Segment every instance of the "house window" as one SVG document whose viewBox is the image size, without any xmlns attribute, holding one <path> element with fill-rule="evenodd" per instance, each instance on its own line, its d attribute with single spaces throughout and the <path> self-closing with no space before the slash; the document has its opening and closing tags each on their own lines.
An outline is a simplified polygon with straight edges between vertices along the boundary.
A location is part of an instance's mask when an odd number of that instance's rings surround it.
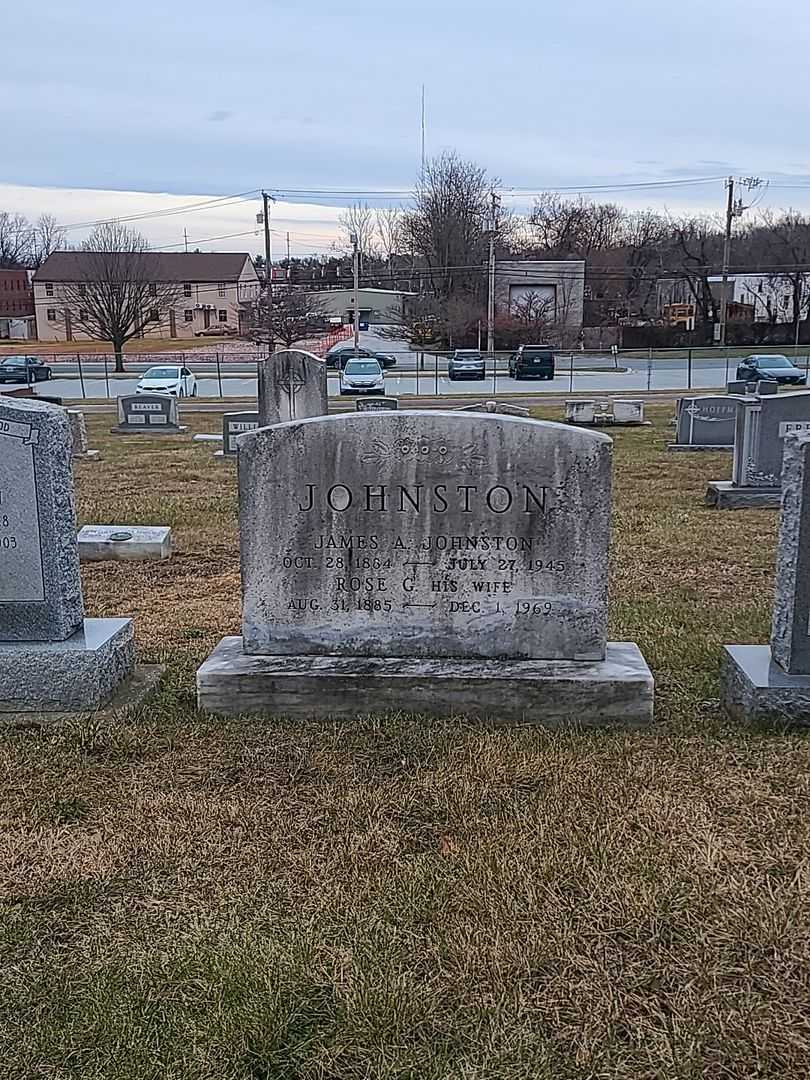
<svg viewBox="0 0 810 1080">
<path fill-rule="evenodd" d="M 184 321 L 188 323 L 189 322 L 193 322 L 194 312 L 193 314 L 193 309 L 184 309 Z"/>
<path fill-rule="evenodd" d="M 149 317 L 149 321 L 158 322 L 160 318 L 158 308 L 154 308 L 150 310 Z"/>
<path fill-rule="evenodd" d="M 45 292 L 46 296 L 51 297 L 54 295 L 54 287 L 53 283 L 46 283 L 45 288 Z"/>
<path fill-rule="evenodd" d="M 223 299 L 226 295 L 226 287 L 224 283 L 218 283 L 218 296 Z"/>
<path fill-rule="evenodd" d="M 228 316 L 227 310 L 219 310 L 218 314 L 218 318 L 219 322 L 227 322 Z"/>
<path fill-rule="evenodd" d="M 157 296 L 157 288 L 155 283 L 150 283 L 148 287 L 148 291 L 150 296 L 155 297 Z"/>
<path fill-rule="evenodd" d="M 86 309 L 79 309 L 78 318 L 79 316 L 79 321 L 86 321 L 88 313 Z"/>
<path fill-rule="evenodd" d="M 82 283 L 81 282 L 78 286 L 78 291 L 79 295 L 83 296 L 86 295 L 86 285 Z"/>
<path fill-rule="evenodd" d="M 183 295 L 186 297 L 192 297 L 192 287 L 190 283 L 184 283 L 183 288 Z"/>
<path fill-rule="evenodd" d="M 48 308 L 46 312 L 46 316 L 49 321 L 55 321 L 57 316 L 56 309 Z"/>
</svg>

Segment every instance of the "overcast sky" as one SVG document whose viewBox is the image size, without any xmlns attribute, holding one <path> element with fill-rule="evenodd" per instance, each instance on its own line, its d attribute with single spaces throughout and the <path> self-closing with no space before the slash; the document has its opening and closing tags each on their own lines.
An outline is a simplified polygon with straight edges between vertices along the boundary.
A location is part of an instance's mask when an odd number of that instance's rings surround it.
<svg viewBox="0 0 810 1080">
<path fill-rule="evenodd" d="M 506 185 L 532 189 L 630 183 L 748 173 L 772 177 L 766 204 L 810 206 L 810 156 L 806 133 L 810 21 L 805 0 L 683 0 L 674 5 L 641 0 L 501 0 L 413 0 L 397 5 L 378 0 L 242 0 L 234 4 L 201 0 L 185 5 L 146 0 L 127 5 L 98 0 L 39 0 L 34 4 L 6 4 L 3 14 L 3 62 L 0 68 L 0 209 L 50 210 L 67 223 L 184 204 L 197 198 L 257 189 L 399 189 L 411 186 L 420 162 L 420 85 L 426 83 L 428 154 L 451 148 L 477 161 Z M 249 202 L 138 225 L 154 243 L 178 243 L 185 225 L 192 240 L 252 227 L 257 206 Z M 278 206 L 275 227 L 295 231 L 294 248 L 323 250 L 334 231 L 335 208 Z M 720 206 L 724 194 L 720 184 L 610 193 L 594 196 L 673 209 Z M 246 237 L 209 246 L 258 250 L 260 238 Z"/>
</svg>

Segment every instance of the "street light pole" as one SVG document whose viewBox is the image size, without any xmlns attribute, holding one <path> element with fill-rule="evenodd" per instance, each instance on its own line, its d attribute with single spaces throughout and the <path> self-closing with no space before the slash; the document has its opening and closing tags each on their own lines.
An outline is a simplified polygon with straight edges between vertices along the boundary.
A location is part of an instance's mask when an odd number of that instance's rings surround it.
<svg viewBox="0 0 810 1080">
<path fill-rule="evenodd" d="M 727 294 L 731 244 L 732 222 L 735 215 L 734 198 L 734 177 L 729 177 L 726 182 L 727 198 L 726 219 L 723 258 L 721 294 L 720 329 L 720 335 L 719 344 L 724 347 L 726 343 L 728 300 Z"/>
<path fill-rule="evenodd" d="M 487 313 L 487 353 L 494 357 L 495 348 L 494 333 L 495 299 L 496 261 L 495 247 L 497 220 L 497 212 L 499 200 L 495 192 L 491 190 L 491 212 L 489 234 L 488 296 Z"/>
<path fill-rule="evenodd" d="M 359 251 L 357 233 L 352 233 L 351 238 L 353 249 L 353 291 L 354 323 L 353 327 L 354 345 L 354 355 L 356 358 L 359 354 L 359 264 Z"/>
<path fill-rule="evenodd" d="M 274 350 L 273 319 L 272 263 L 272 253 L 270 227 L 270 210 L 271 196 L 262 190 L 263 208 L 263 217 L 265 252 L 265 298 L 270 338 L 268 347 L 271 354 Z"/>
</svg>

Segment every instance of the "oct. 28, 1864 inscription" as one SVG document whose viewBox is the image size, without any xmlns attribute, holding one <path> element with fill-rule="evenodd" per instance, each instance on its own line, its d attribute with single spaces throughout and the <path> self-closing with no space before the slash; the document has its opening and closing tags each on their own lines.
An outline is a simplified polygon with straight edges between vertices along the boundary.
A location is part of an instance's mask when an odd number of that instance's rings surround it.
<svg viewBox="0 0 810 1080">
<path fill-rule="evenodd" d="M 611 440 L 602 434 L 507 416 L 405 411 L 383 416 L 370 414 L 323 417 L 259 430 L 241 438 L 239 466 L 244 650 L 253 654 L 320 654 L 403 657 L 601 660 L 605 655 L 611 459 Z"/>
<path fill-rule="evenodd" d="M 34 459 L 34 447 L 40 431 L 32 424 L 8 419 L 0 419 L 0 602 L 28 602 L 45 601 L 42 556 L 38 518 L 38 505 Z"/>
</svg>

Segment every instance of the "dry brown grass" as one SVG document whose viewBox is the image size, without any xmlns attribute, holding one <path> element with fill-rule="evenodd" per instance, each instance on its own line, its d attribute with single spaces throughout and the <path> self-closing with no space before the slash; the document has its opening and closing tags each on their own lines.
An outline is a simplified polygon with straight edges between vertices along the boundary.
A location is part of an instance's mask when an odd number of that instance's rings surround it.
<svg viewBox="0 0 810 1080">
<path fill-rule="evenodd" d="M 46 731 L 24 726 L 3 732 L 0 744 L 0 957 L 0 1077 L 248 1080 L 630 1078 L 803 1078 L 810 1074 L 810 947 L 808 935 L 810 744 L 800 733 L 741 731 L 719 716 L 715 699 L 719 643 L 767 639 L 776 514 L 761 511 L 721 514 L 700 506 L 707 479 L 728 475 L 728 455 L 663 455 L 668 434 L 660 411 L 655 429 L 620 432 L 616 444 L 611 636 L 638 640 L 658 679 L 657 723 L 650 733 L 549 734 L 540 729 L 397 716 L 336 723 L 205 719 L 193 707 L 193 670 L 221 636 L 238 628 L 239 602 L 235 470 L 189 439 L 111 438 L 103 418 L 90 418 L 91 444 L 104 450 L 103 462 L 78 465 L 79 512 L 83 521 L 171 523 L 178 553 L 161 566 L 95 565 L 83 569 L 89 614 L 133 614 L 142 657 L 169 664 L 165 687 L 144 715 L 114 726 L 85 721 Z M 218 417 L 191 416 L 194 430 L 214 430 Z"/>
</svg>

